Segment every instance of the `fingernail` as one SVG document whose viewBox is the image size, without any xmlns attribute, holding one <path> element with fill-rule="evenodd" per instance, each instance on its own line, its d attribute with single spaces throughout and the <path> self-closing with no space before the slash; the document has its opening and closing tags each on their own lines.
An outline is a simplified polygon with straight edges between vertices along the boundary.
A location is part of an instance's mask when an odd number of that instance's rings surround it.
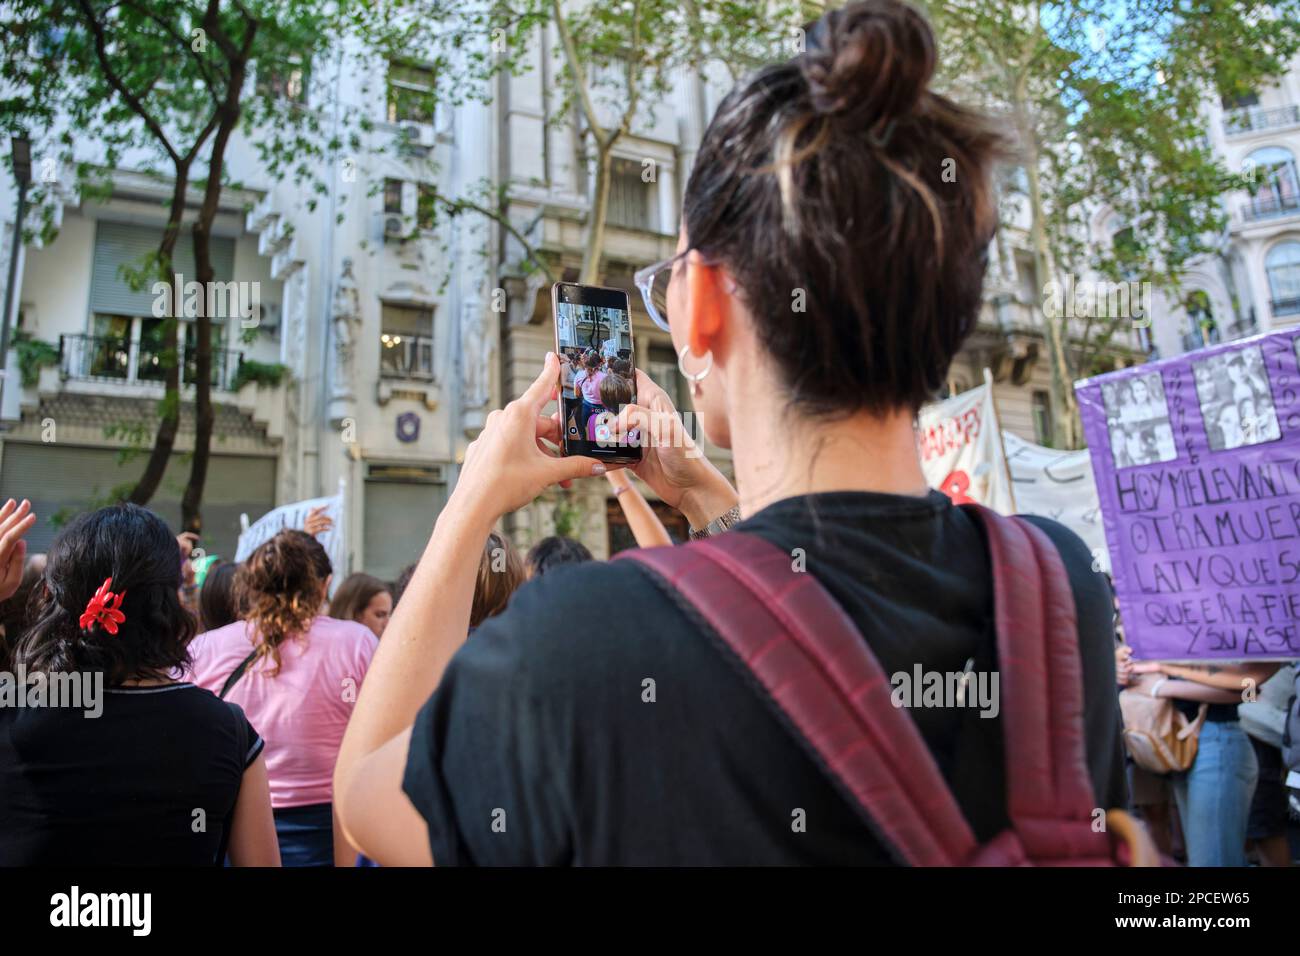
<svg viewBox="0 0 1300 956">
<path fill-rule="evenodd" d="M 550 362 L 554 355 L 553 351 L 548 351 L 544 358 L 544 362 Z"/>
<path fill-rule="evenodd" d="M 607 470 L 606 466 L 603 464 L 598 462 L 592 465 L 591 473 L 593 476 L 597 476 L 605 474 Z"/>
</svg>

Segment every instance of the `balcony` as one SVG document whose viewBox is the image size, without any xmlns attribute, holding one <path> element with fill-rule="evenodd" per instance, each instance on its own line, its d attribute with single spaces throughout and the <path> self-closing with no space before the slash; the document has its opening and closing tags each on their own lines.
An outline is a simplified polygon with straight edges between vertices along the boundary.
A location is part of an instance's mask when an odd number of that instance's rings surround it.
<svg viewBox="0 0 1300 956">
<path fill-rule="evenodd" d="M 384 331 L 381 335 L 381 378 L 414 381 L 429 382 L 434 380 L 433 361 L 434 340 L 432 336 L 399 331 Z"/>
<path fill-rule="evenodd" d="M 1274 194 L 1256 196 L 1241 208 L 1241 215 L 1244 222 L 1258 222 L 1293 215 L 1300 214 L 1300 196 L 1295 195 L 1285 196 Z"/>
<path fill-rule="evenodd" d="M 144 342 L 135 342 L 123 337 L 66 334 L 60 336 L 60 371 L 63 379 L 108 383 L 151 385 L 163 385 L 167 373 L 161 349 Z M 230 392 L 243 359 L 242 352 L 226 349 L 212 349 L 211 385 L 215 390 Z M 193 385 L 197 378 L 194 353 L 181 348 L 181 385 Z"/>
<path fill-rule="evenodd" d="M 1231 138 L 1264 131 L 1283 129 L 1300 125 L 1300 105 L 1289 104 L 1281 107 L 1271 108 L 1249 107 L 1225 113 L 1223 120 L 1225 135 Z"/>
</svg>

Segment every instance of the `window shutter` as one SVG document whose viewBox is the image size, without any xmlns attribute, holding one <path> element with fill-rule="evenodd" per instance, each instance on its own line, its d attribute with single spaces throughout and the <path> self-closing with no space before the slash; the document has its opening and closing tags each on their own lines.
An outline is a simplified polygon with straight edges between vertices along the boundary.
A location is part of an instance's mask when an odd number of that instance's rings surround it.
<svg viewBox="0 0 1300 956">
<path fill-rule="evenodd" d="M 139 269 L 146 256 L 156 251 L 161 240 L 162 229 L 100 220 L 97 224 L 92 274 L 90 307 L 92 312 L 137 316 L 152 316 L 155 296 L 152 290 L 153 280 L 141 291 L 133 291 L 122 276 L 122 266 Z M 197 276 L 189 224 L 182 226 L 173 254 L 173 272 L 181 274 L 182 282 L 195 281 Z M 234 239 L 213 236 L 211 243 L 211 251 L 216 281 L 229 282 L 233 273 Z"/>
</svg>

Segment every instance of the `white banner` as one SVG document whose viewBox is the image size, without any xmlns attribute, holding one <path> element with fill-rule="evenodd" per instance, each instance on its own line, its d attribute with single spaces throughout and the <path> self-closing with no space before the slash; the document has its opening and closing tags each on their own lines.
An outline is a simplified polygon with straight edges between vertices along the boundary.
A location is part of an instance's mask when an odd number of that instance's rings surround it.
<svg viewBox="0 0 1300 956">
<path fill-rule="evenodd" d="M 275 508 L 250 525 L 247 524 L 247 516 L 242 516 L 245 528 L 239 537 L 235 559 L 237 563 L 246 560 L 256 548 L 279 532 L 288 529 L 303 530 L 307 516 L 314 508 L 325 507 L 324 515 L 332 519 L 332 528 L 315 536 L 329 556 L 334 571 L 331 593 L 347 574 L 347 542 L 345 524 L 345 483 L 340 481 L 339 492 L 333 496 L 304 500 Z"/>
<path fill-rule="evenodd" d="M 1003 514 L 1012 514 L 1015 509 L 990 385 L 985 384 L 944 401 L 923 407 L 918 416 L 918 448 L 927 482 L 950 497 L 957 504 L 976 502 Z"/>
<path fill-rule="evenodd" d="M 1011 433 L 1003 433 L 1003 443 L 1014 489 L 1015 502 L 1020 513 L 1038 515 L 1056 520 L 1077 533 L 1093 553 L 1096 568 L 1110 573 L 1110 563 L 1089 450 L 1060 451 L 1029 442 Z"/>
</svg>

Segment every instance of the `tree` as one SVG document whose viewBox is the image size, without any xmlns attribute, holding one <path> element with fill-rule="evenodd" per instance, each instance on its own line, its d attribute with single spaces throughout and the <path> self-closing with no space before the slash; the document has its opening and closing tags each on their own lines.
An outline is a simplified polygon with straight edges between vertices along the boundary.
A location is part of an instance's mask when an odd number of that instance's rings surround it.
<svg viewBox="0 0 1300 956">
<path fill-rule="evenodd" d="M 441 24 L 426 54 L 439 76 L 447 76 L 435 96 L 453 104 L 473 97 L 490 98 L 496 78 L 525 71 L 540 30 L 551 29 L 557 39 L 556 106 L 550 117 L 552 124 L 576 124 L 592 174 L 579 283 L 599 283 L 602 270 L 613 163 L 616 148 L 639 121 L 653 117 L 655 102 L 669 92 L 676 72 L 716 64 L 735 74 L 764 62 L 802 50 L 802 14 L 813 5 L 796 2 L 734 2 L 730 0 L 623 0 L 615 3 L 524 0 L 508 4 L 428 0 L 421 6 L 427 21 Z M 527 238 L 527 230 L 508 219 L 508 193 L 484 181 L 467 196 L 435 195 L 442 212 L 453 216 L 471 212 L 494 220 L 518 242 L 529 265 L 553 280 L 552 261 Z"/>
<path fill-rule="evenodd" d="M 1037 288 L 1093 271 L 1107 279 L 1175 289 L 1187 262 L 1213 250 L 1226 223 L 1221 203 L 1226 193 L 1242 185 L 1242 178 L 1222 168 L 1207 144 L 1203 106 L 1207 97 L 1246 91 L 1282 74 L 1300 46 L 1300 21 L 1295 0 L 1274 3 L 1210 0 L 1049 0 L 1039 3 L 950 0 L 929 6 L 940 41 L 943 78 L 960 99 L 975 99 L 1007 120 L 1014 131 L 1024 175 Z M 1076 324 L 1049 308 L 1042 316 L 1051 374 L 1054 417 L 1059 443 L 1076 448 L 1082 440 L 1072 382 L 1093 372 L 1096 358 L 1136 316 L 1093 314 Z M 1122 226 L 1108 242 L 1094 242 L 1092 217 L 1107 208 Z"/>
<path fill-rule="evenodd" d="M 375 48 L 394 48 L 409 31 L 413 4 L 391 1 L 385 8 L 351 0 L 327 2 L 128 0 L 17 0 L 0 11 L 0 78 L 15 95 L 0 101 L 0 128 L 34 132 L 43 148 L 75 166 L 83 194 L 104 195 L 124 157 L 144 155 L 150 171 L 170 178 L 171 197 L 160 245 L 129 277 L 140 288 L 155 280 L 171 290 L 171 305 L 163 325 L 164 397 L 159 405 L 159 422 L 142 476 L 123 497 L 146 504 L 156 492 L 174 450 L 180 420 L 182 375 L 178 321 L 187 310 L 194 321 L 195 448 L 182 501 L 182 525 L 198 532 L 214 419 L 212 401 L 212 313 L 214 272 L 210 236 L 225 186 L 227 149 L 235 131 L 242 131 L 256 150 L 267 179 L 289 177 L 321 196 L 328 191 L 320 171 L 346 151 L 357 154 L 371 122 L 354 108 L 339 108 L 339 126 L 328 130 L 301 98 L 312 66 L 347 48 L 364 61 Z M 173 255 L 185 218 L 190 186 L 203 188 L 202 199 L 190 230 L 201 295 L 192 301 L 173 286 Z M 103 155 L 93 163 L 73 152 L 79 142 L 98 142 Z M 205 176 L 195 179 L 195 163 L 203 164 Z"/>
</svg>

